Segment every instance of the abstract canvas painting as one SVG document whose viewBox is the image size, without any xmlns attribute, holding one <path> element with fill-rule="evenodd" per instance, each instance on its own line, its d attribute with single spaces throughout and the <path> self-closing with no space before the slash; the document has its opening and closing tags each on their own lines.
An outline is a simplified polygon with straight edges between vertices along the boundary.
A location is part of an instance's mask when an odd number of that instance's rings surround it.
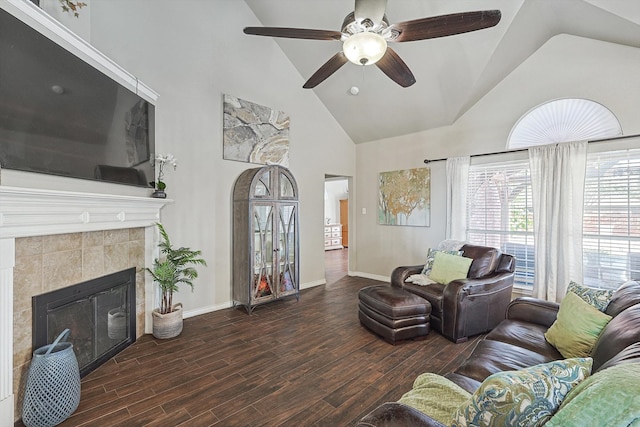
<svg viewBox="0 0 640 427">
<path fill-rule="evenodd" d="M 417 168 L 379 173 L 379 191 L 378 210 L 379 224 L 386 225 L 419 226 L 430 226 L 430 168 Z"/>
<path fill-rule="evenodd" d="M 225 94 L 223 106 L 224 111 L 223 144 L 223 159 L 259 164 L 275 164 L 288 167 L 289 159 L 289 116 L 282 112 Z"/>
</svg>

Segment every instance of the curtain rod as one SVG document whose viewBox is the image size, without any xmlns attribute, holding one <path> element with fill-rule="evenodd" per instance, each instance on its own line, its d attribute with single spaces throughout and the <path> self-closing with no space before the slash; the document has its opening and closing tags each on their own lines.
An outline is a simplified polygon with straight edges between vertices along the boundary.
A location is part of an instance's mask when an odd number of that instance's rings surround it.
<svg viewBox="0 0 640 427">
<path fill-rule="evenodd" d="M 513 150 L 508 150 L 496 152 L 477 154 L 470 155 L 470 157 L 480 157 L 494 155 L 511 153 L 515 153 L 519 152 L 528 151 L 528 148 L 521 149 Z M 640 136 L 640 134 L 634 134 L 632 135 L 628 135 L 616 137 L 597 139 L 586 141 L 589 143 L 610 141 L 638 137 Z M 424 161 L 425 165 L 434 162 L 445 161 L 449 158 L 441 158 L 439 159 L 432 159 L 434 160 L 426 159 Z"/>
</svg>

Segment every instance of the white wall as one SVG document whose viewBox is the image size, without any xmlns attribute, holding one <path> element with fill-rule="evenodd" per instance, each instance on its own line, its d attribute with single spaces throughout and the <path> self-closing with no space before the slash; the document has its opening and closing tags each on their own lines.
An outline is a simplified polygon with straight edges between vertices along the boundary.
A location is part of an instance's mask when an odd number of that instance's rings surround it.
<svg viewBox="0 0 640 427">
<path fill-rule="evenodd" d="M 599 102 L 611 109 L 620 121 L 625 135 L 640 134 L 640 78 L 640 49 L 565 35 L 560 35 L 551 39 L 500 83 L 456 122 L 450 126 L 429 131 L 357 145 L 357 158 L 356 193 L 358 197 L 355 212 L 357 225 L 356 247 L 368 249 L 358 251 L 353 269 L 368 275 L 388 277 L 397 265 L 422 264 L 427 249 L 442 240 L 445 235 L 445 162 L 430 163 L 432 175 L 431 226 L 422 228 L 377 225 L 377 179 L 380 172 L 425 166 L 422 160 L 503 151 L 512 127 L 520 117 L 532 108 L 548 100 L 569 97 L 585 98 Z M 366 208 L 367 215 L 361 214 L 362 208 Z"/>
<path fill-rule="evenodd" d="M 85 17 L 90 16 L 91 4 L 96 0 L 82 0 L 87 5 L 78 9 L 79 16 L 76 18 L 72 11 L 66 13 L 62 8 L 62 3 L 58 0 L 40 0 L 40 7 L 51 16 L 69 28 L 80 37 L 87 41 L 90 39 L 90 20 Z M 81 14 L 82 19 L 79 18 Z"/>
<path fill-rule="evenodd" d="M 167 194 L 176 202 L 163 210 L 162 221 L 176 244 L 202 250 L 209 267 L 201 268 L 194 294 L 185 289 L 177 296 L 184 304 L 188 315 L 228 306 L 231 300 L 231 195 L 235 179 L 244 170 L 258 165 L 222 160 L 222 97 L 225 93 L 289 113 L 291 118 L 290 141 L 290 169 L 298 182 L 300 193 L 301 282 L 303 286 L 323 283 L 325 265 L 317 260 L 323 258 L 324 173 L 355 175 L 355 146 L 312 92 L 302 89 L 303 79 L 271 39 L 243 35 L 242 27 L 260 24 L 244 2 L 227 0 L 197 1 L 147 0 L 91 1 L 90 42 L 161 95 L 156 108 L 156 147 L 158 152 L 175 154 L 179 162 L 177 169 L 166 172 Z"/>
</svg>

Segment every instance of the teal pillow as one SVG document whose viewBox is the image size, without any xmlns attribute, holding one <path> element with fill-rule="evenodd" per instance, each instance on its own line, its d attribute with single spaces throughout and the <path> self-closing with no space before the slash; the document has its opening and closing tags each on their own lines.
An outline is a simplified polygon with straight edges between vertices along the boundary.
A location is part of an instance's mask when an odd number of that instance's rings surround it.
<svg viewBox="0 0 640 427">
<path fill-rule="evenodd" d="M 432 269 L 429 276 L 432 280 L 445 285 L 454 280 L 467 278 L 467 275 L 473 259 L 439 252 L 436 252 Z"/>
<path fill-rule="evenodd" d="M 640 425 L 640 363 L 628 363 L 614 366 L 595 373 L 569 392 L 555 416 L 545 425 L 549 427 L 567 427 L 636 426 Z"/>
<path fill-rule="evenodd" d="M 451 419 L 451 415 L 457 408 L 471 397 L 471 394 L 446 378 L 436 374 L 430 373 L 425 373 L 418 376 L 414 382 L 412 390 L 404 394 L 399 401 L 399 402 L 412 407 L 428 415 L 433 419 L 445 425 L 449 423 Z"/>
<path fill-rule="evenodd" d="M 427 252 L 427 258 L 422 270 L 420 274 L 423 275 L 429 275 L 433 266 L 434 258 L 436 253 L 441 252 L 453 255 L 462 255 L 464 251 L 455 250 L 451 250 L 447 251 L 443 250 L 438 250 L 429 248 Z"/>
<path fill-rule="evenodd" d="M 604 312 L 612 298 L 613 294 L 616 291 L 612 289 L 600 289 L 583 286 L 573 281 L 571 281 L 567 289 L 567 293 L 573 292 L 586 302 L 598 309 L 599 311 Z"/>
<path fill-rule="evenodd" d="M 566 295 L 560 305 L 556 320 L 544 335 L 547 341 L 557 349 L 565 358 L 574 357 L 589 357 L 596 341 L 601 332 L 611 319 L 611 317 L 601 312 L 571 292 Z"/>
<path fill-rule="evenodd" d="M 452 422 L 452 427 L 472 426 L 477 427 L 517 426 L 528 427 L 541 426 L 551 418 L 561 405 L 562 401 L 569 391 L 590 375 L 592 364 L 592 358 L 575 358 L 555 361 L 516 371 L 504 371 L 489 376 L 472 396 L 470 400 L 458 408 Z"/>
</svg>

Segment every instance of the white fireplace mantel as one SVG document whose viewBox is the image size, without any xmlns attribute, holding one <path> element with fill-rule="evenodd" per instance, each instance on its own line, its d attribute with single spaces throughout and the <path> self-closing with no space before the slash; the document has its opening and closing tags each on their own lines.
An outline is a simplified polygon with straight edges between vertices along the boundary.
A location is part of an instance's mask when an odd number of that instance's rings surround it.
<svg viewBox="0 0 640 427">
<path fill-rule="evenodd" d="M 146 227 L 159 221 L 161 208 L 171 200 L 147 197 L 125 196 L 37 189 L 0 186 L 0 239 L 9 238 L 34 236 L 125 228 Z"/>
<path fill-rule="evenodd" d="M 172 200 L 147 197 L 127 196 L 0 186 L 0 379 L 0 426 L 13 425 L 13 271 L 15 264 L 15 238 L 25 237 L 128 228 L 145 227 L 145 264 L 150 265 L 157 252 L 157 230 L 153 225 L 160 220 L 160 209 Z M 146 301 L 148 307 L 153 306 L 153 282 L 145 283 Z M 150 325 L 150 312 L 146 323 Z"/>
</svg>

